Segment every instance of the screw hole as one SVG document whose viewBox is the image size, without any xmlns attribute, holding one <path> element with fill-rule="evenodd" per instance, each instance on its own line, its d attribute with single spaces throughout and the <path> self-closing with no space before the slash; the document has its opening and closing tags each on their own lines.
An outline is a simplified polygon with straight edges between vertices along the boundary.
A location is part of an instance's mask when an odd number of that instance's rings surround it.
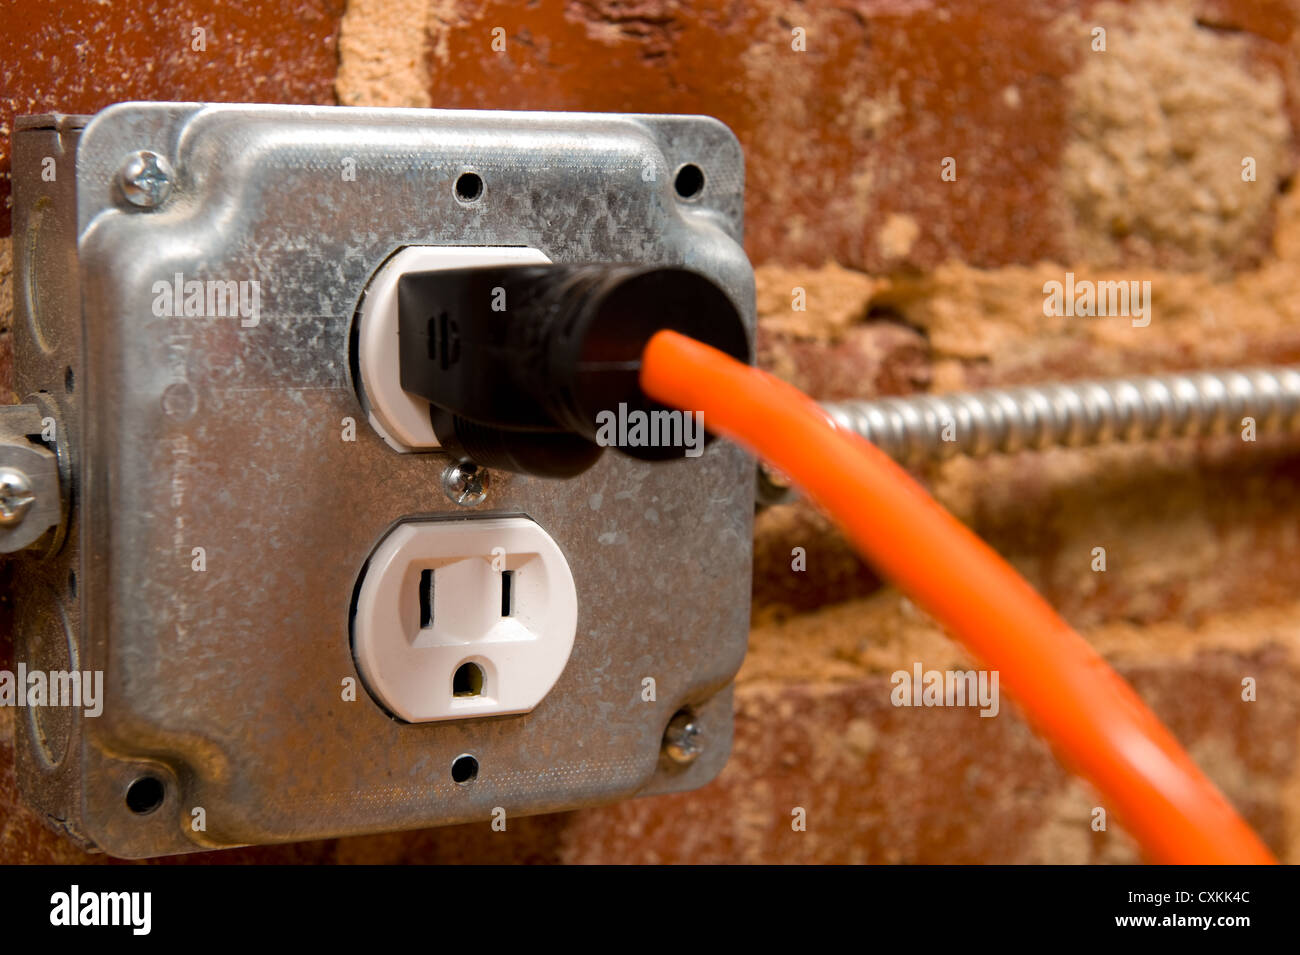
<svg viewBox="0 0 1300 955">
<path fill-rule="evenodd" d="M 674 183 L 677 194 L 683 199 L 693 199 L 699 196 L 704 187 L 704 175 L 700 167 L 694 164 L 685 164 L 678 170 Z"/>
<path fill-rule="evenodd" d="M 73 394 L 75 385 L 75 377 L 74 372 L 71 366 L 67 366 L 65 370 L 64 382 L 66 394 Z"/>
<path fill-rule="evenodd" d="M 465 172 L 458 177 L 455 184 L 455 195 L 461 201 L 467 203 L 477 201 L 482 195 L 484 188 L 483 180 L 478 174 L 471 172 Z"/>
<path fill-rule="evenodd" d="M 127 790 L 126 797 L 126 803 L 131 812 L 140 815 L 147 815 L 157 810 L 163 803 L 165 796 L 165 788 L 162 782 L 154 776 L 144 776 L 131 783 Z"/>
<path fill-rule="evenodd" d="M 457 697 L 473 697 L 482 695 L 484 684 L 484 672 L 480 666 L 471 662 L 467 662 L 458 667 L 453 676 L 453 695 Z"/>
<path fill-rule="evenodd" d="M 458 784 L 466 784 L 474 780 L 478 773 L 479 765 L 477 760 L 473 755 L 463 754 L 454 759 L 451 769 L 452 778 Z"/>
</svg>

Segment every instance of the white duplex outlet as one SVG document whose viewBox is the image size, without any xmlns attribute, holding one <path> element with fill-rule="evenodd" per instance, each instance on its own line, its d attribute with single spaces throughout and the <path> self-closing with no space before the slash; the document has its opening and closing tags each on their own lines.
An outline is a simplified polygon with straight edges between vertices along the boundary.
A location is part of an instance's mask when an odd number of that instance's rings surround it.
<svg viewBox="0 0 1300 955">
<path fill-rule="evenodd" d="M 407 522 L 397 526 L 381 543 L 367 564 L 357 592 L 353 626 L 353 648 L 358 667 L 371 693 L 392 713 L 409 723 L 517 714 L 531 711 L 552 688 L 568 661 L 576 632 L 577 600 L 575 584 L 564 554 L 541 526 L 526 517 Z"/>
</svg>

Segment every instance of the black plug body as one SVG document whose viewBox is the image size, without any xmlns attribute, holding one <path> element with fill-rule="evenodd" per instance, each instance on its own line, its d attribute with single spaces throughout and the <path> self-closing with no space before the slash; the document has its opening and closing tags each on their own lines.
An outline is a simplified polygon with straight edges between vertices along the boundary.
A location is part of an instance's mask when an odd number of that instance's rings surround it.
<svg viewBox="0 0 1300 955">
<path fill-rule="evenodd" d="M 646 397 L 638 384 L 643 346 L 658 330 L 671 329 L 703 341 L 743 361 L 750 360 L 750 342 L 741 314 L 727 294 L 707 277 L 686 269 L 594 264 L 506 266 L 403 274 L 398 285 L 401 386 L 432 403 L 432 424 L 440 442 L 485 466 L 555 477 L 572 476 L 591 466 L 607 444 L 640 459 L 661 460 L 683 455 L 682 446 L 660 441 L 610 442 L 610 420 L 663 422 L 672 411 Z"/>
</svg>

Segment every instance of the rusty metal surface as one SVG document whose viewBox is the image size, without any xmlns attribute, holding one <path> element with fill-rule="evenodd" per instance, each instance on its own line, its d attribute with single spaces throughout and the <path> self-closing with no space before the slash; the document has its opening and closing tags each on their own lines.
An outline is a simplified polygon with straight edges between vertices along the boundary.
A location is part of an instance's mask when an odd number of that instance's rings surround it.
<svg viewBox="0 0 1300 955">
<path fill-rule="evenodd" d="M 17 658 L 53 641 L 26 621 L 60 621 L 79 667 L 105 670 L 106 703 L 101 718 L 69 717 L 63 755 L 46 766 L 29 727 L 20 728 L 19 776 L 28 799 L 114 855 L 137 856 L 487 819 L 498 805 L 512 815 L 571 808 L 638 794 L 692 788 L 714 777 L 725 761 L 731 734 L 731 680 L 745 652 L 749 611 L 753 466 L 740 451 L 717 442 L 700 459 L 650 466 L 608 453 L 593 470 L 567 483 L 501 474 L 477 514 L 525 513 L 545 527 L 564 551 L 579 587 L 579 631 L 568 666 L 551 694 L 531 714 L 479 722 L 408 725 L 394 722 L 362 692 L 345 702 L 341 684 L 357 676 L 347 639 L 353 584 L 370 550 L 396 519 L 458 511 L 439 490 L 443 454 L 398 455 L 367 427 L 348 370 L 349 329 L 365 279 L 402 244 L 530 245 L 559 262 L 610 260 L 686 265 L 714 277 L 754 321 L 753 274 L 740 246 L 744 166 L 732 135 L 710 119 L 635 116 L 128 104 L 99 113 L 84 131 L 76 156 L 78 266 L 59 300 L 38 306 L 40 328 L 59 327 L 86 415 L 72 539 L 53 563 L 19 565 L 17 587 L 50 610 L 20 610 Z M 155 317 L 152 285 L 180 273 L 193 279 L 261 282 L 261 321 Z M 123 159 L 142 148 L 166 157 L 177 181 L 156 211 L 124 204 L 114 182 Z M 706 750 L 686 768 L 659 755 L 664 726 L 683 705 L 694 705 Z M 50 390 L 58 362 L 45 359 L 19 324 L 20 386 Z M 25 229 L 38 207 L 67 216 L 70 186 L 46 191 L 38 178 L 17 192 Z M 144 773 L 166 784 L 163 806 L 144 816 L 125 808 L 124 790 Z M 705 169 L 706 193 L 688 204 L 673 196 L 672 173 L 685 161 Z M 454 177 L 470 165 L 489 183 L 484 201 L 468 211 L 452 197 Z M 456 786 L 447 772 L 453 757 L 470 749 L 482 767 L 473 786 Z M 33 163 L 54 134 L 31 129 L 26 147 Z M 656 678 L 657 702 L 641 701 L 642 678 Z M 206 571 L 192 571 L 192 548 L 206 549 Z M 357 441 L 341 440 L 345 417 L 357 421 Z M 193 809 L 203 808 L 207 831 L 192 831 Z M 77 598 L 71 598 L 65 571 L 78 572 Z M 78 547 L 87 558 L 59 573 Z"/>
</svg>

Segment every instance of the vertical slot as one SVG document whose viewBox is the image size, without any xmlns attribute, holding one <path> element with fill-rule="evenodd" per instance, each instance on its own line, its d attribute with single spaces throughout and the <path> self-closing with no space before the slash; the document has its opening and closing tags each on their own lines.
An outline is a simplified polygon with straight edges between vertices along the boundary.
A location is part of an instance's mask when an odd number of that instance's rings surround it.
<svg viewBox="0 0 1300 955">
<path fill-rule="evenodd" d="M 433 625 L 434 589 L 435 574 L 433 569 L 426 569 L 421 572 L 419 590 L 420 612 L 420 629 L 426 629 Z"/>
<path fill-rule="evenodd" d="M 513 571 L 505 570 L 501 574 L 501 617 L 508 617 L 513 615 Z"/>
</svg>

